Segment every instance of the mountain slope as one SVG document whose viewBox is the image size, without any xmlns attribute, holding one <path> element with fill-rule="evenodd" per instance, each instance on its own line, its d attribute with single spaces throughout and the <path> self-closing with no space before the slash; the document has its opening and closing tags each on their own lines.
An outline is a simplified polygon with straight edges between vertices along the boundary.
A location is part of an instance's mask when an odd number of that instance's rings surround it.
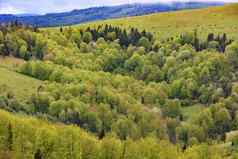
<svg viewBox="0 0 238 159">
<path fill-rule="evenodd" d="M 83 28 L 90 26 L 94 26 L 102 24 L 110 24 L 114 25 L 128 28 L 133 26 L 141 29 L 145 29 L 149 31 L 157 34 L 157 36 L 164 38 L 170 37 L 185 32 L 192 31 L 197 28 L 199 35 L 204 36 L 211 32 L 216 33 L 226 33 L 232 38 L 238 38 L 237 31 L 238 33 L 238 21 L 235 19 L 238 19 L 238 4 L 228 4 L 224 6 L 215 7 L 211 7 L 203 9 L 188 10 L 153 14 L 143 16 L 131 17 L 110 20 L 102 21 L 97 22 L 93 23 L 78 25 Z"/>
<path fill-rule="evenodd" d="M 116 6 L 106 7 L 97 7 L 79 10 L 74 10 L 70 12 L 50 14 L 48 14 L 41 16 L 28 16 L 0 15 L 0 22 L 8 22 L 17 20 L 23 23 L 40 26 L 41 27 L 52 26 L 69 25 L 98 20 L 131 16 L 136 16 L 159 12 L 171 11 L 183 9 L 199 8 L 211 6 L 223 5 L 223 3 L 213 2 L 188 2 L 184 3 L 180 2 L 175 2 L 173 3 L 167 3 L 145 4 L 129 4 Z"/>
</svg>

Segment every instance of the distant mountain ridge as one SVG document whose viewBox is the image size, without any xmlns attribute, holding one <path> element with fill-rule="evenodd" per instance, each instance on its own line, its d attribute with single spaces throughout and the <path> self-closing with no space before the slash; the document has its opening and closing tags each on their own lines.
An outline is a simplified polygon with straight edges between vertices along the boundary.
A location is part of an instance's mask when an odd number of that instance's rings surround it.
<svg viewBox="0 0 238 159">
<path fill-rule="evenodd" d="M 61 26 L 77 24 L 92 21 L 109 19 L 114 18 L 118 18 L 132 16 L 136 16 L 154 13 L 161 12 L 172 11 L 184 9 L 189 9 L 202 8 L 212 6 L 220 6 L 225 4 L 221 2 L 173 2 L 171 3 L 162 3 L 144 4 L 138 3 L 132 4 L 128 4 L 116 6 L 110 6 L 96 7 L 78 10 L 74 10 L 70 12 L 58 13 L 53 13 L 42 15 L 18 15 L 0 14 L 0 23 L 7 23 L 12 21 L 16 21 L 16 20 L 25 24 L 35 25 L 41 27 L 46 27 Z"/>
</svg>

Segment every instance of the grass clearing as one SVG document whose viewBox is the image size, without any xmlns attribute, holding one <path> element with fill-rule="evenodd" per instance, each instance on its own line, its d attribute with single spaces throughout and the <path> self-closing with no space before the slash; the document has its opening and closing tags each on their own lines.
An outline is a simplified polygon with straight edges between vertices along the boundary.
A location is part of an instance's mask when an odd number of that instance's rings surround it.
<svg viewBox="0 0 238 159">
<path fill-rule="evenodd" d="M 0 67 L 0 87 L 5 87 L 15 95 L 17 99 L 25 99 L 30 95 L 35 92 L 36 92 L 37 89 L 43 82 L 39 80 L 29 77 L 13 71 L 9 70 L 6 68 Z"/>
</svg>

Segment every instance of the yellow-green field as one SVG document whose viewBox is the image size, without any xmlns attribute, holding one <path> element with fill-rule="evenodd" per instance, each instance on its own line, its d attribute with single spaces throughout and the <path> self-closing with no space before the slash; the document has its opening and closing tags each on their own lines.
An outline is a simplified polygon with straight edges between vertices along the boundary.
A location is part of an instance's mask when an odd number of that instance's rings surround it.
<svg viewBox="0 0 238 159">
<path fill-rule="evenodd" d="M 13 92 L 14 96 L 15 96 L 20 99 L 25 99 L 34 92 L 36 92 L 37 88 L 43 83 L 41 81 L 21 74 L 14 71 L 12 71 L 5 67 L 0 66 L 0 88 L 4 89 L 5 88 L 9 91 Z"/>
<path fill-rule="evenodd" d="M 183 32 L 192 31 L 195 29 L 197 29 L 200 35 L 204 36 L 211 32 L 216 33 L 226 33 L 232 38 L 238 39 L 238 4 L 229 4 L 219 7 L 212 7 L 203 9 L 187 10 L 171 12 L 161 13 L 152 14 L 143 16 L 132 17 L 116 19 L 101 21 L 90 23 L 82 24 L 77 26 L 83 28 L 89 26 L 93 27 L 102 24 L 110 24 L 124 27 L 128 28 L 133 26 L 141 29 L 145 29 L 148 31 L 156 33 L 157 36 L 161 38 L 166 38 L 172 36 L 177 35 Z"/>
</svg>

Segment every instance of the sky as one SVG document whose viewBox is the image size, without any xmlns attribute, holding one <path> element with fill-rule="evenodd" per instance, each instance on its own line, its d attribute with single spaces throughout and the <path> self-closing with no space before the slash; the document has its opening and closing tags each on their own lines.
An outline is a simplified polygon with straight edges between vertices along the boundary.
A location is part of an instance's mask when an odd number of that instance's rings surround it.
<svg viewBox="0 0 238 159">
<path fill-rule="evenodd" d="M 161 2 L 165 3 L 170 2 L 175 0 L 172 0 L 0 0 L 0 14 L 23 14 L 27 13 L 36 14 L 41 14 L 50 13 L 61 12 L 70 11 L 74 9 L 80 9 L 92 7 L 97 6 L 107 6 L 123 4 L 134 3 L 152 3 Z M 194 1 L 222 1 L 224 2 L 224 0 L 191 0 Z M 226 0 L 225 2 L 238 2 L 238 0 Z M 190 1 L 188 0 L 176 0 L 177 1 Z"/>
</svg>

